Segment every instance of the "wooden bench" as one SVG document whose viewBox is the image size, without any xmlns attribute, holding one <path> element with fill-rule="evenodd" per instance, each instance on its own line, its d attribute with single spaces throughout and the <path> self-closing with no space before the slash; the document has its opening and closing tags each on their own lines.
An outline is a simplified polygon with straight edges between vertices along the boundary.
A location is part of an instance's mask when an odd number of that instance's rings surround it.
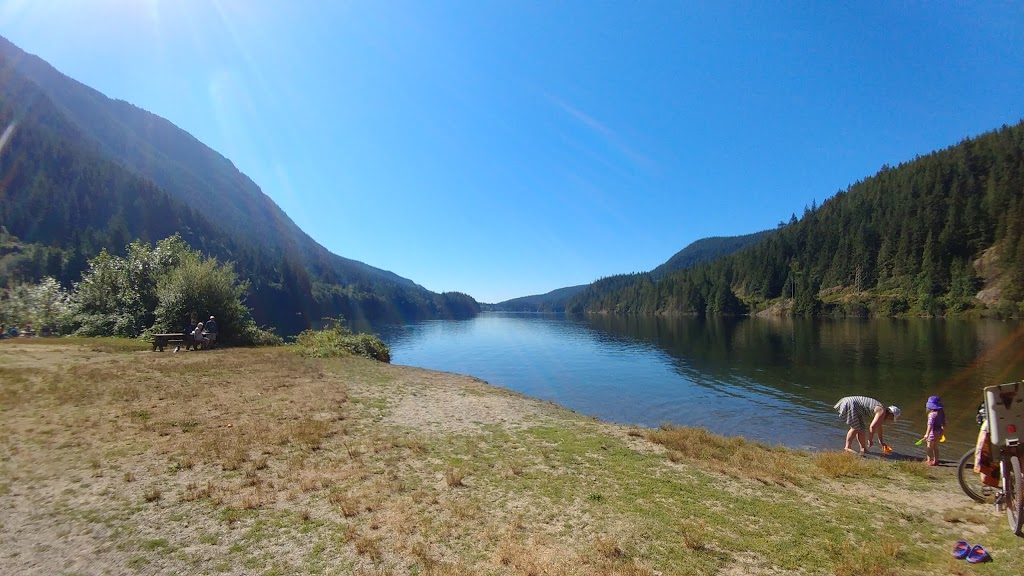
<svg viewBox="0 0 1024 576">
<path fill-rule="evenodd" d="M 199 343 L 197 343 L 190 333 L 168 333 L 164 334 L 153 334 L 153 351 L 158 351 L 163 352 L 164 347 L 172 343 L 184 343 L 186 350 L 190 348 L 198 349 Z"/>
</svg>

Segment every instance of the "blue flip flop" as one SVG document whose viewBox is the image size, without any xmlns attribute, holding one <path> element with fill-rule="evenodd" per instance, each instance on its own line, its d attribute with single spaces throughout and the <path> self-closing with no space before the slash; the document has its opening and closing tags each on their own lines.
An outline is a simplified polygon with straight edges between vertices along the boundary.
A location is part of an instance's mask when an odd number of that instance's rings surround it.
<svg viewBox="0 0 1024 576">
<path fill-rule="evenodd" d="M 965 559 L 971 551 L 971 547 L 969 543 L 963 540 L 961 540 L 956 543 L 952 552 L 952 556 L 959 559 Z"/>
<path fill-rule="evenodd" d="M 991 560 L 989 553 L 980 545 L 975 545 L 970 551 L 967 557 L 967 561 L 970 563 L 982 563 Z"/>
</svg>

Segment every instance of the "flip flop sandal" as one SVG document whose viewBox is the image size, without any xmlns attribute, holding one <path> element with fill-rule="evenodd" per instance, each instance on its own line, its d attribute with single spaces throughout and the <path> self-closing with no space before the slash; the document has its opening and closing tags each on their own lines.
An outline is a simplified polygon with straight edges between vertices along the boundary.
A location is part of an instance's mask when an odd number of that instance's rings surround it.
<svg viewBox="0 0 1024 576">
<path fill-rule="evenodd" d="M 956 543 L 952 552 L 952 556 L 959 559 L 963 559 L 967 557 L 971 550 L 971 547 L 968 542 L 961 540 Z"/>
<path fill-rule="evenodd" d="M 980 545 L 975 545 L 968 554 L 967 559 L 968 563 L 982 563 L 991 560 L 989 553 Z"/>
</svg>

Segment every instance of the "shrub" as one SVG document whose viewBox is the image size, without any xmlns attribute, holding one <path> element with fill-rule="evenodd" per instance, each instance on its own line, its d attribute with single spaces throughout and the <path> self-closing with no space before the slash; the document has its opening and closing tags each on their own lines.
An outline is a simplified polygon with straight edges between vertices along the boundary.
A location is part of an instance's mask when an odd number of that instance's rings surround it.
<svg viewBox="0 0 1024 576">
<path fill-rule="evenodd" d="M 355 334 L 342 324 L 343 319 L 328 319 L 330 325 L 321 330 L 305 330 L 297 336 L 296 341 L 299 353 L 307 357 L 326 358 L 352 354 L 369 358 L 382 362 L 390 363 L 390 348 L 381 340 L 377 336 L 363 333 Z"/>
<path fill-rule="evenodd" d="M 280 346 L 284 344 L 284 339 L 279 335 L 275 333 L 273 328 L 257 328 L 253 323 L 252 326 L 246 329 L 240 340 L 252 346 Z"/>
<path fill-rule="evenodd" d="M 876 305 L 875 315 L 886 317 L 898 316 L 905 313 L 910 310 L 910 306 L 908 302 L 905 298 L 898 296 L 881 296 Z"/>
<path fill-rule="evenodd" d="M 55 332 L 60 332 L 70 307 L 70 296 L 53 277 L 45 277 L 37 284 L 23 284 L 0 290 L 0 323 L 17 326 L 33 325 L 37 331 L 44 326 L 48 326 Z"/>
<path fill-rule="evenodd" d="M 212 314 L 216 316 L 219 329 L 218 342 L 246 345 L 253 344 L 259 337 L 257 328 L 248 309 L 241 300 L 247 287 L 247 282 L 240 282 L 231 263 L 221 264 L 215 259 L 198 260 L 190 258 L 181 262 L 161 279 L 158 289 L 158 303 L 156 307 L 154 329 L 161 331 L 178 331 L 186 327 L 193 327 L 196 321 L 205 321 Z"/>
</svg>

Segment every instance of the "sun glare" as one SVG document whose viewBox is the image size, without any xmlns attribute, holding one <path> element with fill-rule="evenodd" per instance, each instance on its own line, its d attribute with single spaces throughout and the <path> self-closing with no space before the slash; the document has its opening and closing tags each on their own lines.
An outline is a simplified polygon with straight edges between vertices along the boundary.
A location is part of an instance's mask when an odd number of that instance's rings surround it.
<svg viewBox="0 0 1024 576">
<path fill-rule="evenodd" d="M 160 33 L 162 13 L 175 4 L 159 0 L 0 0 L 0 25 L 34 31 L 40 35 L 51 35 L 50 41 L 58 43 L 64 40 L 78 41 L 83 35 L 99 35 L 105 37 L 117 37 L 136 35 L 151 38 Z"/>
</svg>

